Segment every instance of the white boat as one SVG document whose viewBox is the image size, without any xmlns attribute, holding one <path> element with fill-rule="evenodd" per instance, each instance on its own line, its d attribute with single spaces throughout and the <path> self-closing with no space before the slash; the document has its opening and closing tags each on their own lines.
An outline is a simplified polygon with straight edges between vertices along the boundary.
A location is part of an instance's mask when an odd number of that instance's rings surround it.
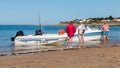
<svg viewBox="0 0 120 68">
<path fill-rule="evenodd" d="M 46 44 L 50 44 L 61 41 L 62 40 L 66 40 L 67 34 L 66 33 L 63 35 L 53 34 L 49 34 L 37 35 L 33 35 L 21 36 L 17 36 L 14 41 L 15 46 L 29 45 L 39 45 Z M 92 30 L 94 29 L 88 29 L 90 30 L 86 30 L 85 33 L 85 41 L 90 40 L 100 39 L 101 34 L 101 30 L 96 30 L 98 29 L 94 30 L 96 29 Z M 74 41 L 78 41 L 78 35 L 76 30 L 75 36 L 73 40 Z"/>
<path fill-rule="evenodd" d="M 51 34 L 44 34 L 42 35 L 34 35 L 22 36 L 18 36 L 16 37 L 14 42 L 15 44 L 15 46 L 30 45 L 37 45 L 46 44 L 50 44 L 61 40 L 65 40 L 67 36 L 65 33 L 65 35 Z"/>
</svg>

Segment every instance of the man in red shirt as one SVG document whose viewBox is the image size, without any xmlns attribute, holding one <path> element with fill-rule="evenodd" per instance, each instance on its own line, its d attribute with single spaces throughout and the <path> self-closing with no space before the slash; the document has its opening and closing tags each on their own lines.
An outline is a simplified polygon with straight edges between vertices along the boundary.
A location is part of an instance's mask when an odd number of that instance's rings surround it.
<svg viewBox="0 0 120 68">
<path fill-rule="evenodd" d="M 72 40 L 74 36 L 75 31 L 76 33 L 76 28 L 73 24 L 71 20 L 68 25 L 66 27 L 66 32 L 68 36 L 67 39 L 67 48 L 72 48 Z"/>
</svg>

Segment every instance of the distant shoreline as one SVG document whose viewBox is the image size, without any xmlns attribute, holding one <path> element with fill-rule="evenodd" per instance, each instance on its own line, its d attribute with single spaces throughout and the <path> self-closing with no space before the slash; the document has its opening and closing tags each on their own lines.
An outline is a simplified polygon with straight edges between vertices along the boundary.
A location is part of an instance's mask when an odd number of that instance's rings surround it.
<svg viewBox="0 0 120 68">
<path fill-rule="evenodd" d="M 44 24 L 46 25 L 42 25 L 45 26 L 66 26 L 68 24 Z M 31 25 L 27 24 L 18 24 L 19 25 L 22 26 L 40 26 L 36 24 L 29 24 Z M 108 25 L 113 26 L 120 26 L 120 23 L 108 23 Z M 88 25 L 94 25 L 99 26 L 103 24 L 101 23 L 93 23 L 91 24 L 85 24 Z M 0 24 L 1 25 L 12 25 L 10 26 L 15 25 L 17 26 L 17 25 L 17 24 Z M 73 25 L 77 25 L 79 24 L 75 24 Z"/>
<path fill-rule="evenodd" d="M 113 26 L 120 26 L 120 23 L 108 23 L 108 25 Z M 94 25 L 99 26 L 103 24 L 101 23 L 93 23 L 91 24 L 85 24 L 88 25 Z M 58 26 L 66 26 L 68 24 L 58 24 Z M 79 24 L 75 24 L 73 25 L 77 25 Z"/>
</svg>

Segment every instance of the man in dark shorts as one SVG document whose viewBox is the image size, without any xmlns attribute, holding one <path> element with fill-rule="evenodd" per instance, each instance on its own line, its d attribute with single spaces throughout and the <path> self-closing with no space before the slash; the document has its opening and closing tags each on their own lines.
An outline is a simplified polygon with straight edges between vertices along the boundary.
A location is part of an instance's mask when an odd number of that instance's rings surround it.
<svg viewBox="0 0 120 68">
<path fill-rule="evenodd" d="M 73 24 L 71 20 L 68 25 L 66 27 L 66 32 L 68 37 L 67 38 L 67 48 L 72 48 L 72 42 L 74 35 L 75 31 L 76 33 L 76 28 Z"/>
</svg>

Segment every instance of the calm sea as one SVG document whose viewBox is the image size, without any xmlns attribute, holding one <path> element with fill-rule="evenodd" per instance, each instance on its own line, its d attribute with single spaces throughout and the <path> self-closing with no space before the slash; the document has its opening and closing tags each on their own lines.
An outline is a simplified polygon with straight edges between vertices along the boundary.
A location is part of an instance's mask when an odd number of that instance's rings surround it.
<svg viewBox="0 0 120 68">
<path fill-rule="evenodd" d="M 10 42 L 10 38 L 14 36 L 15 36 L 17 31 L 22 30 L 25 34 L 26 35 L 31 34 L 35 34 L 35 31 L 39 29 L 40 27 L 39 26 L 35 26 L 29 25 L 30 26 L 26 25 L 0 25 L 0 51 L 5 50 L 13 50 L 14 49 L 14 45 L 13 45 L 11 40 Z M 113 44 L 118 43 L 116 44 L 120 44 L 120 26 L 110 26 L 110 33 L 109 34 L 110 38 L 109 43 Z M 65 29 L 65 26 L 45 26 L 42 28 L 44 31 L 44 33 L 52 33 L 50 34 L 55 33 L 59 33 L 57 32 L 61 29 Z"/>
</svg>

